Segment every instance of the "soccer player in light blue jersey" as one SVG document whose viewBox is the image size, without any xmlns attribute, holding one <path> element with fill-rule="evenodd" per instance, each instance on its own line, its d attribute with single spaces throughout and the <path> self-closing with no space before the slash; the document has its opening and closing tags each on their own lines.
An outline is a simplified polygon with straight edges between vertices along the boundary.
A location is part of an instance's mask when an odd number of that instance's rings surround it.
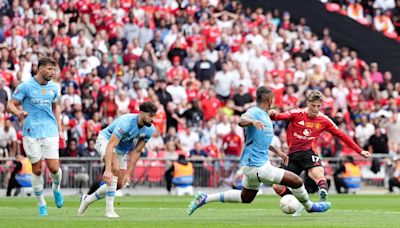
<svg viewBox="0 0 400 228">
<path fill-rule="evenodd" d="M 32 165 L 32 186 L 38 202 L 39 216 L 48 216 L 47 207 L 43 195 L 43 189 L 44 181 L 42 175 L 42 164 L 41 159 L 44 158 L 51 174 L 52 182 L 52 188 L 55 201 L 57 207 L 62 208 L 64 200 L 60 188 L 62 172 L 59 166 L 59 139 L 64 140 L 63 135 L 60 118 L 60 111 L 56 103 L 58 95 L 58 87 L 55 83 L 51 81 L 57 70 L 57 65 L 55 60 L 46 57 L 39 60 L 38 65 L 38 74 L 22 84 L 18 85 L 12 96 L 12 98 L 8 103 L 7 108 L 9 112 L 17 116 L 20 120 L 24 120 L 22 133 L 24 150 Z M 18 106 L 22 103 L 22 111 Z"/>
<path fill-rule="evenodd" d="M 294 196 L 298 199 L 308 212 L 323 212 L 329 209 L 332 205 L 328 202 L 311 202 L 308 195 L 301 178 L 289 171 L 272 166 L 269 160 L 268 150 L 272 151 L 282 158 L 285 164 L 289 163 L 287 155 L 270 145 L 273 137 L 273 126 L 270 118 L 267 113 L 273 101 L 274 95 L 271 89 L 261 85 L 256 92 L 256 97 L 257 105 L 248 109 L 240 118 L 239 125 L 245 129 L 245 146 L 240 161 L 243 173 L 242 185 L 243 187 L 241 191 L 237 190 L 233 190 L 212 194 L 207 194 L 199 191 L 195 196 L 194 200 L 189 204 L 187 213 L 190 215 L 197 209 L 205 204 L 212 202 L 243 203 L 251 203 L 255 197 L 262 183 L 269 185 L 276 183 L 287 186 L 291 188 Z"/>
<path fill-rule="evenodd" d="M 106 199 L 106 210 L 105 217 L 114 218 L 120 217 L 114 212 L 114 196 L 116 190 L 129 183 L 130 176 L 135 166 L 146 143 L 152 136 L 154 129 L 153 123 L 158 107 L 151 102 L 144 102 L 139 106 L 140 114 L 126 114 L 121 116 L 115 120 L 107 127 L 101 131 L 96 142 L 96 148 L 105 164 L 105 170 L 103 177 L 105 184 L 100 187 L 92 195 L 82 195 L 81 202 L 78 212 L 79 217 L 83 215 L 90 204 L 105 197 Z M 126 159 L 129 154 L 129 165 Z"/>
</svg>

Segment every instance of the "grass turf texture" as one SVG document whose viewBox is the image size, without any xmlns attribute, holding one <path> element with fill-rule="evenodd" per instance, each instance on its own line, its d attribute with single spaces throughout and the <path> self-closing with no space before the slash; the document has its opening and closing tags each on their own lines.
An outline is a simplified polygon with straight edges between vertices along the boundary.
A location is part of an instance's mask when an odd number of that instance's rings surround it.
<svg viewBox="0 0 400 228">
<path fill-rule="evenodd" d="M 38 217 L 35 197 L 27 198 L 0 198 L 0 227 L 97 227 L 201 227 L 236 227 L 240 226 L 255 227 L 377 227 L 400 227 L 400 196 L 396 195 L 331 195 L 329 198 L 333 206 L 329 212 L 317 214 L 303 213 L 302 217 L 294 218 L 281 212 L 279 208 L 279 198 L 275 196 L 258 196 L 252 204 L 245 205 L 243 204 L 213 203 L 206 205 L 199 209 L 191 216 L 186 215 L 186 207 L 193 197 L 159 196 L 130 196 L 116 198 L 116 212 L 120 215 L 120 219 L 109 219 L 104 217 L 105 200 L 92 204 L 83 218 L 76 215 L 79 204 L 79 197 L 66 197 L 63 209 L 57 209 L 52 198 L 46 198 L 49 216 L 42 218 Z M 316 200 L 317 195 L 313 195 L 311 199 Z"/>
</svg>

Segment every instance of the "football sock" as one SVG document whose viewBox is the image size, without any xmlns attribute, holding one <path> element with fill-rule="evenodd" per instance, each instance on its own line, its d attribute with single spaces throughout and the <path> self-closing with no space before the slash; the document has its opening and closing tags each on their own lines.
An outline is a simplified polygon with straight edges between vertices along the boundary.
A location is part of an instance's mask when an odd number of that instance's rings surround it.
<svg viewBox="0 0 400 228">
<path fill-rule="evenodd" d="M 118 177 L 114 176 L 113 175 L 110 185 L 107 185 L 106 196 L 106 211 L 114 211 L 114 199 L 115 193 L 117 186 Z"/>
<path fill-rule="evenodd" d="M 207 196 L 206 203 L 213 202 L 217 202 L 236 203 L 242 203 L 241 195 L 241 191 L 237 190 L 229 190 L 225 192 L 216 193 L 214 194 L 210 194 Z"/>
<path fill-rule="evenodd" d="M 316 181 L 316 182 L 320 190 L 321 189 L 325 189 L 328 193 L 328 184 L 325 178 L 323 177 L 319 179 Z"/>
<path fill-rule="evenodd" d="M 105 196 L 107 189 L 107 184 L 104 184 L 100 186 L 95 192 L 90 195 L 86 197 L 85 201 L 90 204 L 105 197 Z"/>
<path fill-rule="evenodd" d="M 55 191 L 60 191 L 60 188 L 62 176 L 62 171 L 60 167 L 57 172 L 53 174 L 54 173 L 50 173 L 50 174 L 52 181 L 52 190 Z"/>
<path fill-rule="evenodd" d="M 300 202 L 305 208 L 307 210 L 308 210 L 312 207 L 312 203 L 309 199 L 309 196 L 303 184 L 300 188 L 294 189 L 293 187 L 292 192 L 293 194 Z"/>
<path fill-rule="evenodd" d="M 36 197 L 38 202 L 38 205 L 46 205 L 46 203 L 43 196 L 43 186 L 44 182 L 42 176 L 43 175 L 35 175 L 33 172 L 32 174 L 32 186 Z"/>
</svg>

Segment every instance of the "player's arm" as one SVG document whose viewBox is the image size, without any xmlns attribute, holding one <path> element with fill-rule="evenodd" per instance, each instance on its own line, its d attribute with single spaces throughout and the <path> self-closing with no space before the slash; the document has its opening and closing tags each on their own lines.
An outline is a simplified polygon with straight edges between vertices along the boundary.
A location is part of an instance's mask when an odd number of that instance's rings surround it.
<svg viewBox="0 0 400 228">
<path fill-rule="evenodd" d="M 26 95 L 26 86 L 23 82 L 22 84 L 18 85 L 14 92 L 10 101 L 8 102 L 7 107 L 7 111 L 12 114 L 18 117 L 19 120 L 21 120 L 25 119 L 28 114 L 28 113 L 20 109 L 19 106 L 20 106 L 22 101 L 25 99 Z"/>
<path fill-rule="evenodd" d="M 113 151 L 115 147 L 119 144 L 120 140 L 120 138 L 114 134 L 112 134 L 108 143 L 106 147 L 105 156 L 104 154 L 105 171 L 103 175 L 103 178 L 105 182 L 109 185 L 111 183 L 112 175 L 113 177 L 112 170 L 112 161 Z"/>
<path fill-rule="evenodd" d="M 283 162 L 283 163 L 286 167 L 288 165 L 289 157 L 283 152 L 272 145 L 270 145 L 269 150 L 273 152 L 277 155 L 282 158 Z"/>
<path fill-rule="evenodd" d="M 140 139 L 137 143 L 134 150 L 130 153 L 130 157 L 127 169 L 126 177 L 125 175 L 123 186 L 124 184 L 125 186 L 129 184 L 130 178 L 132 172 L 135 168 L 137 163 L 140 158 L 141 154 L 144 149 L 146 142 L 144 139 Z"/>
<path fill-rule="evenodd" d="M 261 121 L 254 119 L 253 118 L 251 114 L 248 109 L 248 111 L 241 116 L 238 124 L 240 127 L 244 127 L 253 126 L 257 128 L 258 129 L 264 129 L 265 127 L 265 126 Z"/>
<path fill-rule="evenodd" d="M 275 121 L 282 120 L 292 120 L 294 117 L 295 110 L 291 110 L 283 113 L 279 113 L 275 110 L 270 110 L 269 109 L 268 114 L 272 120 L 277 120 Z"/>
<path fill-rule="evenodd" d="M 332 134 L 333 135 L 337 137 L 342 141 L 348 146 L 361 155 L 366 158 L 370 157 L 371 155 L 372 154 L 368 151 L 365 151 L 360 148 L 354 141 L 353 139 L 352 139 L 346 134 L 342 131 L 329 119 L 326 120 L 327 126 L 328 126 L 326 130 Z"/>
<path fill-rule="evenodd" d="M 23 120 L 28 114 L 28 113 L 24 111 L 19 108 L 20 104 L 21 104 L 19 100 L 12 98 L 7 104 L 7 111 L 12 114 L 18 117 L 19 120 Z"/>
</svg>

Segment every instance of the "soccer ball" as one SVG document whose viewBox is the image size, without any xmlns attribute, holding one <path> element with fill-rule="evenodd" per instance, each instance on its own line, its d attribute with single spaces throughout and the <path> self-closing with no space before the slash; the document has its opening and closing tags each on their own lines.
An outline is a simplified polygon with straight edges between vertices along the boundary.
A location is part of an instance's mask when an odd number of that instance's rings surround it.
<svg viewBox="0 0 400 228">
<path fill-rule="evenodd" d="M 291 214 L 295 212 L 300 206 L 300 202 L 292 195 L 290 194 L 282 197 L 280 201 L 280 208 L 282 211 L 283 212 L 287 214 Z"/>
</svg>

